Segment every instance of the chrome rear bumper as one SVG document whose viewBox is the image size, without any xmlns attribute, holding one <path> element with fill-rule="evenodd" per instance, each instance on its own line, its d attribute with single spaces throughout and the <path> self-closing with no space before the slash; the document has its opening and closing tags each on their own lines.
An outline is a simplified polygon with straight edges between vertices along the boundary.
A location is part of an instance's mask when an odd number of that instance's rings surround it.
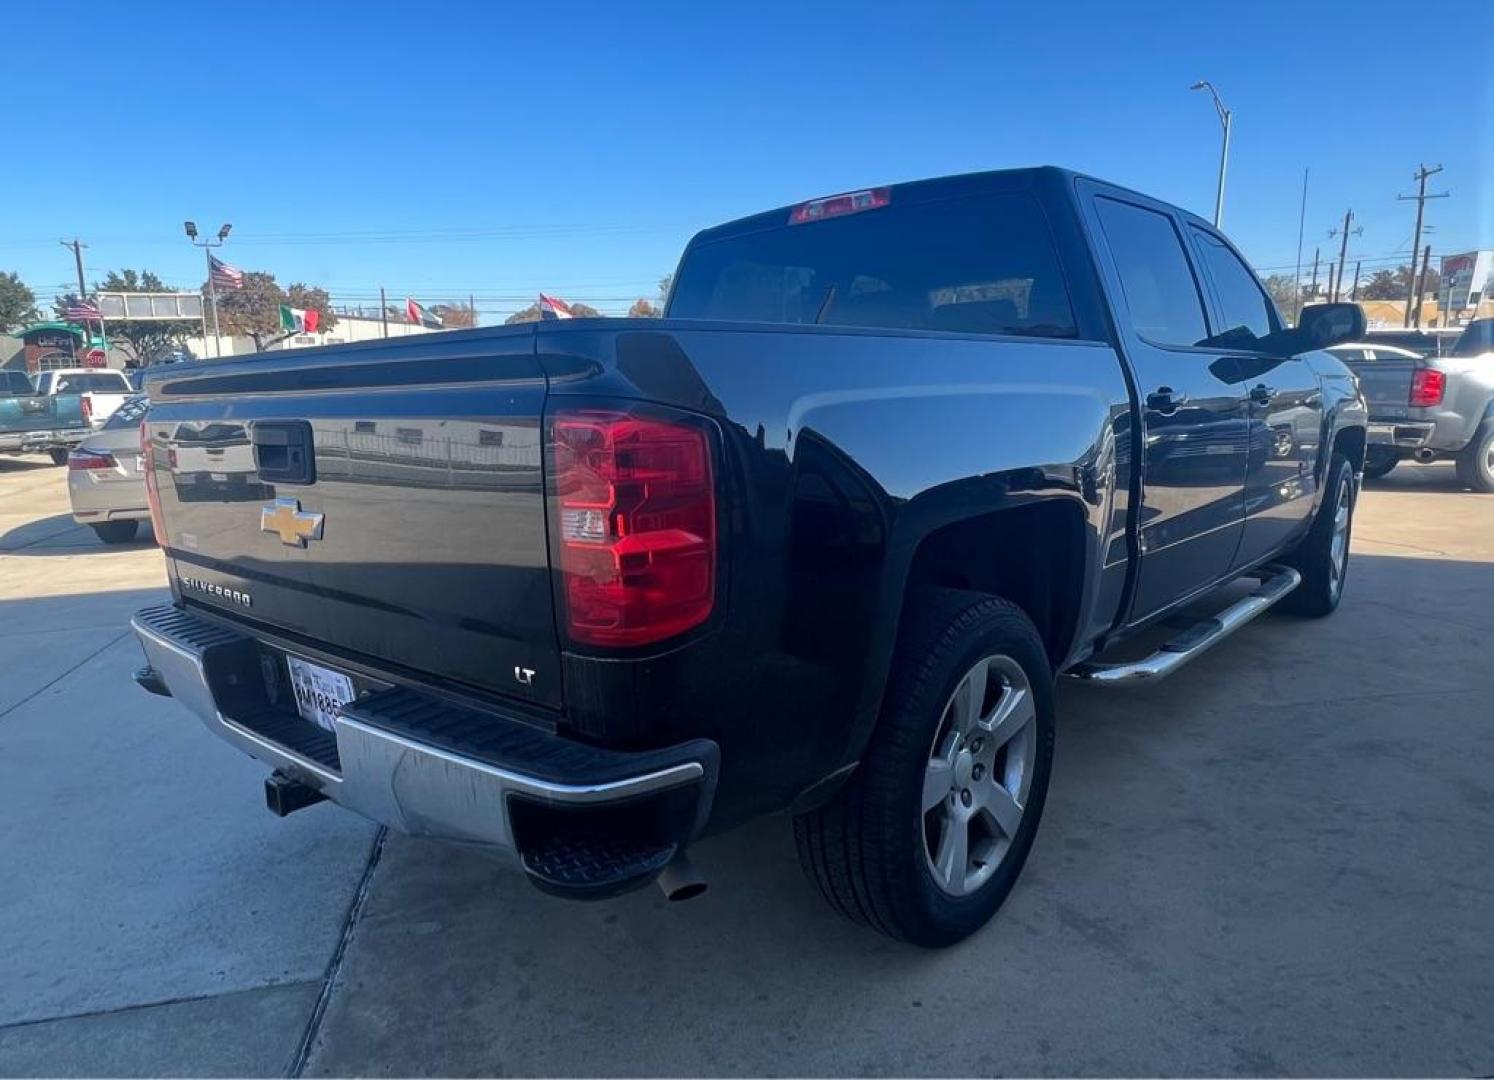
<svg viewBox="0 0 1494 1080">
<path fill-rule="evenodd" d="M 516 799 L 527 804 L 530 818 L 551 809 L 574 821 L 577 811 L 667 796 L 676 814 L 669 842 L 683 846 L 705 822 L 714 788 L 717 756 L 715 744 L 704 739 L 654 752 L 627 754 L 577 744 L 518 720 L 487 714 L 460 713 L 469 728 L 474 714 L 486 725 L 483 747 L 466 753 L 381 726 L 371 718 L 362 698 L 341 709 L 334 722 L 335 751 L 321 730 L 272 705 L 262 684 L 260 644 L 252 638 L 174 607 L 155 607 L 138 612 L 131 622 L 153 674 L 137 677 L 154 693 L 164 687 L 218 736 L 275 769 L 349 809 L 411 835 L 447 839 L 525 855 L 524 837 L 516 837 L 512 811 Z M 404 690 L 404 704 L 430 702 L 428 713 L 449 707 Z M 492 746 L 505 747 L 515 760 L 505 760 Z M 312 739 L 289 736 L 304 729 Z"/>
</svg>

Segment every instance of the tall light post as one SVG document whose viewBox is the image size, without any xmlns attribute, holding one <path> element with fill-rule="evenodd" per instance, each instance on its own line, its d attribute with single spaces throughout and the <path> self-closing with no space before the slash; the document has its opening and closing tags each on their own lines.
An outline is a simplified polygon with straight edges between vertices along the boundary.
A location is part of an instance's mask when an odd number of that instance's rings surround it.
<svg viewBox="0 0 1494 1080">
<path fill-rule="evenodd" d="M 221 357 L 221 338 L 215 282 L 213 272 L 211 249 L 223 246 L 231 230 L 231 224 L 225 223 L 219 229 L 215 240 L 199 240 L 195 222 L 189 220 L 184 222 L 184 228 L 189 241 L 195 246 L 204 249 L 208 277 L 207 277 L 210 302 L 213 314 L 213 330 L 215 342 L 215 356 Z"/>
<path fill-rule="evenodd" d="M 1222 214 L 1232 121 L 1232 111 L 1225 106 L 1214 86 L 1208 80 L 1201 80 L 1191 86 L 1190 90 L 1206 90 L 1210 93 L 1221 123 L 1223 132 L 1221 156 L 1218 177 L 1214 223 L 1216 228 L 1222 227 Z"/>
</svg>

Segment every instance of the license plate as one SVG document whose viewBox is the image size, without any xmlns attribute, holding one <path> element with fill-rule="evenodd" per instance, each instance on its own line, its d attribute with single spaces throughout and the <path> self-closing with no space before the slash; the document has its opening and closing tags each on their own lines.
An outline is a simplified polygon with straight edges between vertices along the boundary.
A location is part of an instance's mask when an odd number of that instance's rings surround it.
<svg viewBox="0 0 1494 1080">
<path fill-rule="evenodd" d="M 302 717 L 330 731 L 334 729 L 333 718 L 338 707 L 352 701 L 355 695 L 352 682 L 348 676 L 293 656 L 287 656 L 290 678 L 298 709 Z"/>
</svg>

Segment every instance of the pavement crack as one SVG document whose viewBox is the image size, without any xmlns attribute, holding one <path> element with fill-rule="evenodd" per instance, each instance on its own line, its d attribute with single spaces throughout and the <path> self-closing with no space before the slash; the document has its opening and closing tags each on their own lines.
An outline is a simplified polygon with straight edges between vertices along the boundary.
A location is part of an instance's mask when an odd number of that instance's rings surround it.
<svg viewBox="0 0 1494 1080">
<path fill-rule="evenodd" d="M 369 895 L 376 869 L 381 859 L 388 833 L 387 827 L 379 826 L 364 871 L 347 912 L 339 939 L 325 971 L 320 992 L 309 1016 L 286 1076 L 297 1079 L 303 1075 L 316 1041 L 353 932 L 361 916 Z"/>
<path fill-rule="evenodd" d="M 129 635 L 131 631 L 127 629 L 121 632 L 99 648 L 59 674 L 54 678 L 30 694 L 0 712 L 0 720 L 4 717 L 34 699 L 59 682 Z"/>
<path fill-rule="evenodd" d="M 177 1005 L 218 999 L 265 989 L 283 989 L 312 984 L 308 982 L 289 982 L 285 983 L 271 983 L 246 989 L 215 991 L 199 994 L 192 994 L 134 1003 L 112 1007 L 51 1016 L 40 1017 L 0 1024 L 0 1032 L 4 1032 L 49 1024 L 123 1014 Z"/>
</svg>

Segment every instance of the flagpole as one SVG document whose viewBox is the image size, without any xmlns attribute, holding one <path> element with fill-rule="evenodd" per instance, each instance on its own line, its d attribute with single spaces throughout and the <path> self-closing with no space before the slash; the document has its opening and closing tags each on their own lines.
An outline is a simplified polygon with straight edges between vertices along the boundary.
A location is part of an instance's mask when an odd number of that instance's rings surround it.
<svg viewBox="0 0 1494 1080">
<path fill-rule="evenodd" d="M 215 351 L 215 358 L 221 358 L 221 335 L 215 285 L 213 271 L 211 250 L 204 248 L 208 272 L 208 286 L 213 315 L 213 327 Z"/>
</svg>

